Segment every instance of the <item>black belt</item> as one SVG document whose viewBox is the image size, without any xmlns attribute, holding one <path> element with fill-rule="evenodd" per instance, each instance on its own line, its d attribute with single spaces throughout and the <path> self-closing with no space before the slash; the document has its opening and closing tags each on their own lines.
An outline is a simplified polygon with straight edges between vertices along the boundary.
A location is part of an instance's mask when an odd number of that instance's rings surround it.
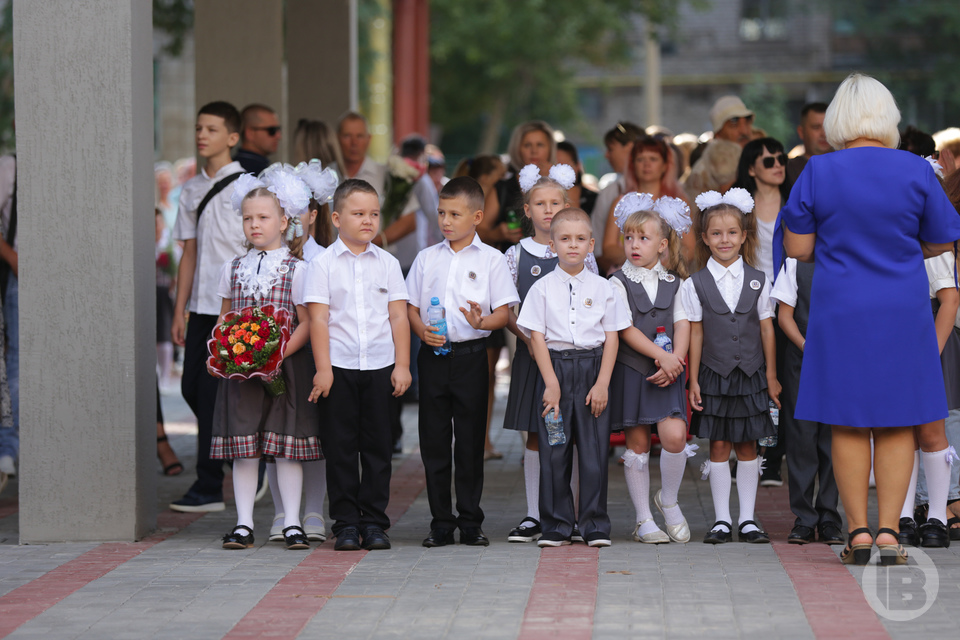
<svg viewBox="0 0 960 640">
<path fill-rule="evenodd" d="M 602 356 L 603 352 L 603 346 L 599 346 L 592 349 L 553 350 L 550 350 L 551 359 L 581 359 Z"/>
<path fill-rule="evenodd" d="M 478 339 L 450 343 L 450 353 L 446 355 L 454 357 L 466 355 L 478 352 L 486 349 L 486 338 L 480 338 Z"/>
</svg>

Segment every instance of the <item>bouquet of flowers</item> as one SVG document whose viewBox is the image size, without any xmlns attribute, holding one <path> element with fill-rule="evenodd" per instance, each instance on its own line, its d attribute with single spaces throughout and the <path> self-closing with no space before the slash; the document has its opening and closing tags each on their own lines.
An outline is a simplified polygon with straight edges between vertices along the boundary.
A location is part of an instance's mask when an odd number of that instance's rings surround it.
<svg viewBox="0 0 960 640">
<path fill-rule="evenodd" d="M 289 339 L 291 319 L 288 311 L 284 309 L 275 310 L 271 304 L 263 307 L 249 307 L 228 313 L 221 324 L 216 327 L 212 338 L 207 342 L 210 355 L 207 361 L 208 366 L 217 377 L 229 379 L 244 380 L 259 377 L 271 396 L 280 396 L 287 390 L 281 371 L 282 357 L 286 343 Z"/>
<path fill-rule="evenodd" d="M 411 159 L 403 158 L 399 156 L 389 156 L 387 163 L 387 179 L 385 200 L 381 208 L 381 229 L 385 229 L 392 222 L 400 217 L 409 200 L 414 183 L 424 174 L 425 170 L 424 166 Z"/>
</svg>

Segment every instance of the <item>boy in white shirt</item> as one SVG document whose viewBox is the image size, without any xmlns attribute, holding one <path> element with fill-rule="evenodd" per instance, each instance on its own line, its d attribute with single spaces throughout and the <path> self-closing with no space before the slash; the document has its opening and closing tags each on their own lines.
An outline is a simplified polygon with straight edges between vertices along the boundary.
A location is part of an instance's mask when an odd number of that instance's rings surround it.
<svg viewBox="0 0 960 640">
<path fill-rule="evenodd" d="M 483 191 L 476 181 L 467 176 L 450 180 L 439 193 L 438 221 L 445 241 L 419 252 L 406 279 L 410 300 L 408 311 L 411 329 L 423 341 L 417 359 L 419 374 L 419 439 L 432 518 L 430 534 L 422 543 L 426 548 L 443 546 L 454 543 L 453 530 L 459 527 L 461 544 L 487 546 L 489 541 L 482 531 L 483 512 L 479 505 L 483 486 L 483 454 L 486 426 L 488 384 L 486 338 L 491 332 L 507 325 L 508 307 L 520 301 L 502 253 L 480 241 L 475 229 L 483 217 Z M 447 311 L 446 324 L 451 350 L 449 354 L 439 356 L 433 349 L 444 344 L 444 337 L 428 326 L 427 313 L 433 297 L 437 297 Z M 454 479 L 457 497 L 457 516 L 451 509 L 451 462 L 457 463 Z M 451 461 L 451 441 L 454 435 L 454 453 Z"/>
<path fill-rule="evenodd" d="M 309 263 L 303 297 L 310 313 L 311 341 L 317 371 L 310 401 L 325 397 L 325 417 L 321 424 L 321 440 L 326 461 L 330 515 L 335 520 L 332 530 L 337 539 L 335 550 L 389 549 L 391 545 L 385 530 L 391 525 L 386 512 L 390 491 L 392 444 L 390 418 L 392 406 L 410 385 L 409 356 L 409 327 L 406 311 L 407 294 L 398 260 L 370 242 L 379 232 L 380 205 L 376 190 L 364 180 L 347 179 L 335 190 L 331 218 L 340 235 L 333 245 Z"/>
<path fill-rule="evenodd" d="M 183 185 L 179 201 L 179 212 L 174 230 L 174 239 L 185 242 L 177 277 L 178 287 L 171 332 L 174 344 L 185 347 L 181 387 L 184 398 L 197 417 L 198 428 L 197 479 L 183 497 L 170 504 L 172 510 L 184 512 L 220 511 L 225 508 L 222 495 L 223 460 L 210 460 L 214 406 L 220 380 L 209 375 L 206 368 L 207 344 L 220 313 L 222 300 L 216 293 L 222 264 L 246 253 L 242 224 L 231 204 L 231 183 L 243 173 L 240 163 L 231 160 L 230 151 L 239 141 L 240 116 L 234 105 L 219 100 L 205 105 L 198 112 L 195 137 L 198 154 L 204 162 L 202 170 Z M 189 311 L 189 326 L 185 321 Z"/>
<path fill-rule="evenodd" d="M 610 546 L 611 525 L 607 512 L 607 459 L 610 431 L 608 389 L 618 350 L 618 331 L 631 325 L 622 301 L 607 280 L 585 269 L 584 262 L 594 245 L 589 217 L 581 209 L 567 208 L 554 215 L 550 230 L 550 248 L 558 257 L 558 267 L 535 283 L 527 295 L 516 324 L 531 335 L 531 350 L 542 376 L 536 387 L 542 394 L 545 418 L 551 412 L 562 417 L 564 442 L 550 445 L 545 425 L 541 420 L 539 427 L 541 537 L 537 544 L 543 548 L 570 544 L 574 522 L 589 546 Z M 579 513 L 575 514 L 570 482 L 575 442 L 579 459 Z"/>
</svg>

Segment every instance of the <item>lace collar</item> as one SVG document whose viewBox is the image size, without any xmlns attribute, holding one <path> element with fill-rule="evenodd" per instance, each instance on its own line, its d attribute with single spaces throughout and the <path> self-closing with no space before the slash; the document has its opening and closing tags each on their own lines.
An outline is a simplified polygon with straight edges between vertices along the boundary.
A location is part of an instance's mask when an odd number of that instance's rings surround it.
<svg viewBox="0 0 960 640">
<path fill-rule="evenodd" d="M 236 273 L 236 277 L 241 286 L 241 290 L 244 297 L 250 297 L 256 300 L 261 300 L 267 296 L 275 285 L 281 280 L 283 275 L 289 270 L 282 262 L 290 255 L 287 246 L 279 249 L 263 252 L 252 249 L 240 259 Z"/>
<path fill-rule="evenodd" d="M 645 281 L 663 280 L 671 282 L 674 277 L 665 270 L 659 262 L 651 269 L 635 266 L 627 259 L 621 269 L 625 277 L 634 283 L 641 284 Z"/>
</svg>

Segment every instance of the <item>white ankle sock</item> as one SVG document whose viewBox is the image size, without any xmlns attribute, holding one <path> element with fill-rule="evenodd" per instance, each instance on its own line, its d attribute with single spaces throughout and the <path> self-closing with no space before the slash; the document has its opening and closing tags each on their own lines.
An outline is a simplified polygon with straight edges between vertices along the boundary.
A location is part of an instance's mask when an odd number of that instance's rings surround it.
<svg viewBox="0 0 960 640">
<path fill-rule="evenodd" d="M 524 477 L 527 508 L 526 517 L 540 521 L 539 500 L 540 467 L 539 452 L 524 448 Z"/>
<path fill-rule="evenodd" d="M 624 455 L 624 473 L 629 494 L 636 513 L 635 523 L 653 518 L 650 508 L 650 486 L 649 453 L 638 454 L 629 448 Z M 641 530 L 641 534 L 648 533 L 657 527 L 652 521 L 644 525 L 649 531 Z"/>
<path fill-rule="evenodd" d="M 284 513 L 283 501 L 279 489 L 277 477 L 276 462 L 270 462 L 266 464 L 266 477 L 274 506 L 274 520 Z"/>
<path fill-rule="evenodd" d="M 276 464 L 279 488 L 285 508 L 284 528 L 292 526 L 300 526 L 300 505 L 303 480 L 302 465 L 300 461 L 283 458 L 276 458 Z"/>
<path fill-rule="evenodd" d="M 919 470 L 920 451 L 916 450 L 914 456 L 914 460 L 907 493 L 901 513 L 900 517 L 913 519 L 915 506 L 916 488 L 918 480 Z M 930 490 L 929 471 L 927 476 L 928 496 Z M 925 465 L 928 458 L 924 458 Z"/>
<path fill-rule="evenodd" d="M 682 523 L 684 518 L 678 504 L 678 492 L 685 471 L 687 457 L 686 452 L 672 453 L 662 449 L 660 457 L 661 489 L 661 502 L 664 506 L 671 505 L 678 505 L 671 508 L 664 508 L 664 516 L 667 525 L 676 525 Z"/>
<path fill-rule="evenodd" d="M 254 524 L 253 517 L 253 512 L 258 480 L 259 458 L 234 459 L 233 466 L 233 483 L 235 500 L 237 511 L 237 525 L 244 525 L 253 529 Z"/>
<path fill-rule="evenodd" d="M 737 485 L 740 511 L 739 516 L 739 523 L 741 524 L 747 521 L 754 520 L 755 503 L 757 490 L 759 483 L 759 474 L 760 462 L 758 458 L 750 461 L 739 460 L 737 473 L 738 479 Z M 746 525 L 741 532 L 746 533 L 758 530 L 755 525 Z"/>
<path fill-rule="evenodd" d="M 949 449 L 935 452 L 919 452 L 922 457 L 928 493 L 928 520 L 934 518 L 945 524 L 947 523 L 946 502 L 949 489 L 951 465 L 947 460 L 947 453 Z M 908 495 L 914 493 L 914 488 L 908 489 Z"/>
<path fill-rule="evenodd" d="M 574 504 L 574 513 L 577 518 L 579 514 L 579 460 L 578 449 L 574 444 L 573 448 L 571 481 L 570 486 Z"/>
<path fill-rule="evenodd" d="M 327 484 L 326 477 L 326 460 L 315 460 L 302 462 L 303 474 L 304 500 L 303 513 L 317 513 L 322 515 Z"/>
<path fill-rule="evenodd" d="M 709 479 L 711 491 L 715 512 L 715 520 L 720 521 L 731 522 L 730 508 L 729 505 L 731 486 L 731 478 L 729 461 L 717 462 L 710 461 Z M 727 527 L 721 525 L 718 529 L 728 531 Z"/>
</svg>

